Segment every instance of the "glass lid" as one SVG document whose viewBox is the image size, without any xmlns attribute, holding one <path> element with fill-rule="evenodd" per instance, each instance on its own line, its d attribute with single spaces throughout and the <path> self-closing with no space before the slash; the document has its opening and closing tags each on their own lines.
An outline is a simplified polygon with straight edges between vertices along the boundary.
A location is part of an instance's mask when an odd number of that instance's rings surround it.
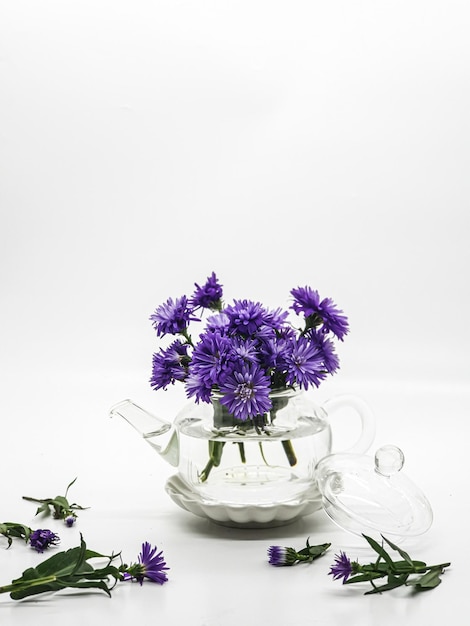
<svg viewBox="0 0 470 626">
<path fill-rule="evenodd" d="M 414 483 L 401 472 L 404 462 L 404 454 L 397 446 L 388 445 L 378 449 L 374 457 L 346 453 L 332 454 L 322 459 L 317 466 L 317 478 L 324 508 L 329 517 L 342 528 L 359 535 L 364 534 L 373 535 L 381 534 L 392 540 L 420 535 L 427 531 L 432 523 L 433 516 L 430 504 L 424 495 Z"/>
</svg>

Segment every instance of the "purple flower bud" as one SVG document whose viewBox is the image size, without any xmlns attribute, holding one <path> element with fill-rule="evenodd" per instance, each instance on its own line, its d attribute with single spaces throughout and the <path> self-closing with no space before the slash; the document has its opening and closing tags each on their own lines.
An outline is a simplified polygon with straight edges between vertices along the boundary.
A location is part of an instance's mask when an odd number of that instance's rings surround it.
<svg viewBox="0 0 470 626">
<path fill-rule="evenodd" d="M 339 555 L 335 555 L 335 563 L 331 567 L 329 575 L 332 575 L 334 580 L 343 578 L 343 585 L 352 573 L 352 565 L 350 559 L 342 550 Z"/>
<path fill-rule="evenodd" d="M 59 543 L 60 539 L 58 535 L 47 529 L 39 529 L 32 532 L 30 536 L 30 544 L 36 551 L 41 553 L 50 546 Z"/>
<path fill-rule="evenodd" d="M 268 548 L 269 564 L 276 566 L 290 566 L 294 564 L 298 559 L 298 555 L 296 551 L 292 548 L 273 545 Z"/>
</svg>

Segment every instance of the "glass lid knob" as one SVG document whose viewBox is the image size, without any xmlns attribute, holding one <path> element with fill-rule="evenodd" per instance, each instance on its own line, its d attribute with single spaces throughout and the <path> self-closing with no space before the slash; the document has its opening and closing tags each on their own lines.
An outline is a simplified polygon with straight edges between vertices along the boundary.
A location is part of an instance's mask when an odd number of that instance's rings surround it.
<svg viewBox="0 0 470 626">
<path fill-rule="evenodd" d="M 403 452 L 397 446 L 391 445 L 387 445 L 378 449 L 375 454 L 375 471 L 383 476 L 391 476 L 397 473 L 402 469 L 405 460 Z"/>
</svg>

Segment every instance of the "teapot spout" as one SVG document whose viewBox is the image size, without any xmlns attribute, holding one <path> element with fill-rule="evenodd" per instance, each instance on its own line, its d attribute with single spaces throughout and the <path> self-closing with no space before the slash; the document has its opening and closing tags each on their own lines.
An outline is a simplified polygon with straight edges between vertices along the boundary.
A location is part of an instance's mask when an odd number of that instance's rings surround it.
<svg viewBox="0 0 470 626">
<path fill-rule="evenodd" d="M 179 463 L 179 443 L 177 430 L 168 422 L 148 412 L 137 405 L 133 401 L 126 399 L 112 406 L 109 412 L 109 417 L 119 416 L 129 423 L 159 455 L 173 466 L 177 467 Z M 166 433 L 171 433 L 169 437 L 164 437 Z"/>
</svg>

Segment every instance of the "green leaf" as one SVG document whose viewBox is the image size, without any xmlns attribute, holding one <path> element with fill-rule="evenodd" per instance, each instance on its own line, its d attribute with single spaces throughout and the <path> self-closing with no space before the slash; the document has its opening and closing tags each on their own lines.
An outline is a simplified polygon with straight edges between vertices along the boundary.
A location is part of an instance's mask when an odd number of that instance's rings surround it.
<svg viewBox="0 0 470 626">
<path fill-rule="evenodd" d="M 321 556 L 328 550 L 332 543 L 326 543 L 312 546 L 309 542 L 309 537 L 306 543 L 306 548 L 301 549 L 298 553 L 299 555 L 308 557 L 308 560 L 311 562 L 317 558 Z"/>
<path fill-rule="evenodd" d="M 413 567 L 413 562 L 411 558 L 408 554 L 408 553 L 401 549 L 390 541 L 385 537 L 382 534 L 382 537 L 387 544 L 394 550 L 398 552 L 403 559 L 409 564 Z"/>
<path fill-rule="evenodd" d="M 396 571 L 405 570 L 411 573 L 419 571 L 426 567 L 426 563 L 422 561 L 412 560 L 408 561 L 395 561 L 394 564 Z"/>
<path fill-rule="evenodd" d="M 63 496 L 55 496 L 57 497 L 53 499 L 49 502 L 55 507 L 58 509 L 68 509 L 69 507 L 69 503 L 67 499 Z"/>
<path fill-rule="evenodd" d="M 379 573 L 383 576 L 388 574 L 390 570 L 390 566 L 386 563 L 382 562 L 375 562 L 361 566 L 361 571 L 369 573 Z"/>
<path fill-rule="evenodd" d="M 48 515 L 51 513 L 49 506 L 47 502 L 45 502 L 39 507 L 38 508 L 36 512 L 36 515 L 43 513 L 47 516 Z"/>
<path fill-rule="evenodd" d="M 97 588 L 103 590 L 110 598 L 111 596 L 110 589 L 106 582 L 102 580 L 94 581 L 87 580 L 85 581 L 78 581 L 76 582 L 68 581 L 66 587 L 82 589 L 91 588 Z"/>
<path fill-rule="evenodd" d="M 407 583 L 408 585 L 412 585 L 421 590 L 430 589 L 438 586 L 442 582 L 440 577 L 443 572 L 439 569 L 432 569 L 421 576 Z"/>
<path fill-rule="evenodd" d="M 80 544 L 78 553 L 76 563 L 71 573 L 74 574 L 77 572 L 85 561 L 86 555 L 86 544 L 83 538 L 82 534 L 80 534 Z"/>
<path fill-rule="evenodd" d="M 363 536 L 366 540 L 382 559 L 393 569 L 393 561 L 389 555 L 383 547 L 376 541 L 374 539 L 363 534 Z"/>
<path fill-rule="evenodd" d="M 26 597 L 43 593 L 49 592 L 53 592 L 58 591 L 65 588 L 61 583 L 51 582 L 51 583 L 39 585 L 31 586 L 26 588 L 22 588 L 17 591 L 12 591 L 9 596 L 14 600 L 20 600 Z"/>
<path fill-rule="evenodd" d="M 67 497 L 68 491 L 71 486 L 75 483 L 78 477 L 74 477 L 76 478 L 72 480 L 69 484 L 66 489 L 65 496 L 66 497 Z"/>
<path fill-rule="evenodd" d="M 28 582 L 50 576 L 59 576 L 69 574 L 75 566 L 79 552 L 79 548 L 73 548 L 64 552 L 60 552 L 55 554 L 51 557 L 42 562 L 35 567 L 31 567 L 25 570 L 20 578 L 13 580 L 13 584 L 17 584 L 23 582 Z"/>
<path fill-rule="evenodd" d="M 325 544 L 321 544 L 313 546 L 309 546 L 308 549 L 309 554 L 312 558 L 316 558 L 323 555 L 330 547 L 332 543 L 323 543 Z"/>
<path fill-rule="evenodd" d="M 61 552 L 56 553 L 44 561 L 40 563 L 34 568 L 30 568 L 24 572 L 22 577 L 12 582 L 17 582 L 24 579 L 30 580 L 34 578 L 40 578 L 52 575 L 61 576 L 73 573 L 74 570 L 84 563 L 87 559 L 96 557 L 109 558 L 105 555 L 87 549 L 83 538 L 81 537 L 81 545 Z"/>
<path fill-rule="evenodd" d="M 82 553 L 80 547 L 75 547 L 63 552 L 58 553 L 41 563 L 35 568 L 39 576 L 45 576 L 53 574 L 60 576 L 71 573 L 77 565 L 77 562 Z"/>
<path fill-rule="evenodd" d="M 377 593 L 381 593 L 385 591 L 391 590 L 401 586 L 405 584 L 409 574 L 404 575 L 396 576 L 390 575 L 386 584 L 377 587 L 374 585 L 372 590 L 367 591 L 364 595 L 369 595 Z"/>
<path fill-rule="evenodd" d="M 91 550 L 87 548 L 86 551 L 86 555 L 85 557 L 87 560 L 93 558 L 106 558 L 110 560 L 110 561 L 113 560 L 119 556 L 120 556 L 120 552 L 115 555 L 105 555 L 101 553 Z"/>
<path fill-rule="evenodd" d="M 112 565 L 108 565 L 102 568 L 96 569 L 91 568 L 91 571 L 87 572 L 83 576 L 88 580 L 93 580 L 106 578 L 110 576 L 116 579 L 121 579 L 121 575 L 118 568 Z"/>
<path fill-rule="evenodd" d="M 25 525 L 14 522 L 5 522 L 0 524 L 0 534 L 4 535 L 7 539 L 8 543 L 7 549 L 11 546 L 13 537 L 21 538 L 28 542 L 32 529 Z"/>
<path fill-rule="evenodd" d="M 369 573 L 359 574 L 355 575 L 347 579 L 344 584 L 351 584 L 361 582 L 368 582 L 374 579 L 383 578 L 386 574 L 386 572 L 381 573 L 377 572 L 376 573 L 372 572 L 367 572 Z"/>
</svg>

